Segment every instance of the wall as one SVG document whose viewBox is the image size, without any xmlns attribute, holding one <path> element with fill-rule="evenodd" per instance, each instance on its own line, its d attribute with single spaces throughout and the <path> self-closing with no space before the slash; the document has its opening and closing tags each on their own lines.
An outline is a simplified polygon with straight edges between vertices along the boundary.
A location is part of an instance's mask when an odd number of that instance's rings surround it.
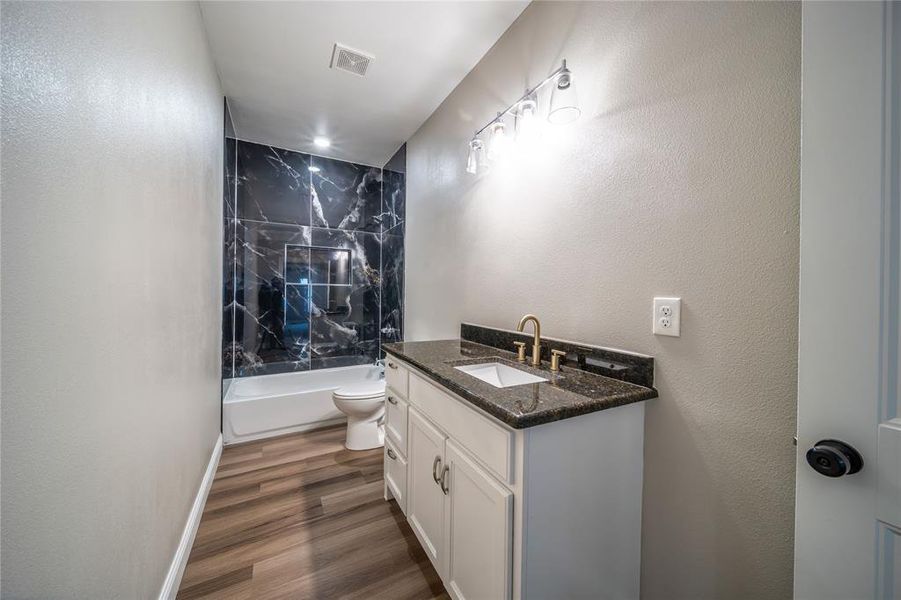
<svg viewBox="0 0 901 600">
<path fill-rule="evenodd" d="M 4 3 L 2 9 L 2 371 L 2 594 L 4 598 L 149 598 L 158 595 L 219 433 L 221 265 L 222 97 L 196 3 Z"/>
<path fill-rule="evenodd" d="M 235 197 L 226 199 L 224 227 L 225 272 L 234 271 L 233 281 L 225 282 L 223 367 L 225 378 L 373 363 L 379 356 L 381 342 L 402 339 L 404 174 L 240 140 L 227 140 L 227 148 L 235 147 Z"/>
<path fill-rule="evenodd" d="M 461 320 L 511 329 L 523 313 L 537 312 L 547 335 L 654 354 L 660 398 L 647 404 L 643 509 L 642 592 L 643 598 L 788 598 L 791 594 L 797 319 L 800 75 L 800 4 L 775 3 L 534 3 L 529 7 L 408 143 L 406 339 L 457 338 Z M 469 136 L 493 115 L 558 66 L 565 57 L 575 76 L 583 115 L 574 124 L 545 132 L 541 143 L 501 159 L 488 173 L 474 177 L 464 172 Z M 682 338 L 655 337 L 651 333 L 652 297 L 670 294 L 683 297 Z"/>
</svg>

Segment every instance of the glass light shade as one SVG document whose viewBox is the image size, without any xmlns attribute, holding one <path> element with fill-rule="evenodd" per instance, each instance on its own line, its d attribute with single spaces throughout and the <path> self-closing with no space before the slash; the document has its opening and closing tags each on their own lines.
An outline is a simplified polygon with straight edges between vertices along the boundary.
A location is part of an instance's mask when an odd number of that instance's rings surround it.
<svg viewBox="0 0 901 600">
<path fill-rule="evenodd" d="M 484 145 L 482 141 L 478 139 L 473 139 L 470 143 L 470 147 L 466 170 L 467 173 L 474 174 L 478 173 L 480 167 L 484 166 Z"/>
<path fill-rule="evenodd" d="M 558 76 L 552 91 L 548 116 L 548 121 L 553 124 L 562 124 L 572 122 L 579 118 L 581 111 L 578 105 L 578 101 L 574 81 L 571 73 L 565 66 L 562 72 Z"/>
<path fill-rule="evenodd" d="M 517 108 L 516 117 L 516 137 L 518 141 L 528 141 L 536 136 L 538 104 L 534 97 L 522 101 Z"/>
<path fill-rule="evenodd" d="M 499 158 L 505 151 L 508 141 L 505 124 L 501 121 L 497 121 L 491 125 L 491 134 L 488 148 L 487 157 L 492 160 Z"/>
</svg>

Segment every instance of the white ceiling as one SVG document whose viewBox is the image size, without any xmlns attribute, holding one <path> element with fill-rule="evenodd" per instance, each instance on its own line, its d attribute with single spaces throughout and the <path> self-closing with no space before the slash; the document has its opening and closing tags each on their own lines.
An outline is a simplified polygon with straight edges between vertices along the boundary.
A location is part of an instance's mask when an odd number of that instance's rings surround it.
<svg viewBox="0 0 901 600">
<path fill-rule="evenodd" d="M 381 167 L 404 142 L 408 140 L 526 7 L 528 1 L 426 2 L 244 2 L 214 1 L 200 3 L 213 55 L 229 105 L 238 138 Z M 328 68 L 336 41 L 375 56 L 364 78 Z M 333 146 L 325 150 L 312 146 L 312 137 L 319 135 L 330 137 Z"/>
</svg>

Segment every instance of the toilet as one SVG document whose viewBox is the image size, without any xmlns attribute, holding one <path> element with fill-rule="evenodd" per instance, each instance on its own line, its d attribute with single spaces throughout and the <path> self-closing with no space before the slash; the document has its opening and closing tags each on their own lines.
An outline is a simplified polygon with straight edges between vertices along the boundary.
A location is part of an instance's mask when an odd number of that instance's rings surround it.
<svg viewBox="0 0 901 600">
<path fill-rule="evenodd" d="M 382 447 L 384 443 L 384 426 L 383 419 L 385 411 L 384 401 L 385 393 L 385 380 L 351 384 L 337 389 L 333 393 L 333 401 L 338 410 L 347 416 L 346 448 L 350 450 L 364 450 Z"/>
</svg>

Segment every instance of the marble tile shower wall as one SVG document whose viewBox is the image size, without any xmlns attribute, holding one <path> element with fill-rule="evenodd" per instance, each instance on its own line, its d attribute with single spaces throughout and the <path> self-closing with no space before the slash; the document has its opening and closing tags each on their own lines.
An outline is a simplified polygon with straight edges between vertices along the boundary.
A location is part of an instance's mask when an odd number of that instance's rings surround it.
<svg viewBox="0 0 901 600">
<path fill-rule="evenodd" d="M 234 162 L 229 166 L 224 228 L 225 284 L 223 354 L 223 377 L 238 377 L 371 363 L 379 358 L 381 342 L 402 341 L 405 177 L 402 173 L 231 139 L 225 145 Z"/>
</svg>

